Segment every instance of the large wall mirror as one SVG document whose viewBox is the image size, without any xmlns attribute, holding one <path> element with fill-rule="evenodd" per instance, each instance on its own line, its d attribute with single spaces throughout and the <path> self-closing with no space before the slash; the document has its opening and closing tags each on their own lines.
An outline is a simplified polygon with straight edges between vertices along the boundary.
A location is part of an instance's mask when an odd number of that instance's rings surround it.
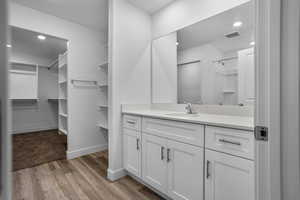
<svg viewBox="0 0 300 200">
<path fill-rule="evenodd" d="M 250 105 L 254 103 L 254 48 L 255 44 L 254 39 L 254 7 L 253 2 L 248 2 L 219 14 L 206 19 L 165 36 L 153 40 L 152 47 L 152 103 L 188 103 L 218 105 Z"/>
</svg>

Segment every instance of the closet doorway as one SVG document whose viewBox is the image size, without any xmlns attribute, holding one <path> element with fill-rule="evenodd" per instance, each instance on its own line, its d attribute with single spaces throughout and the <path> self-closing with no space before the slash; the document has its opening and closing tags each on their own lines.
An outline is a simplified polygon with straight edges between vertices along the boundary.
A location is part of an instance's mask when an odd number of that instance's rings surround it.
<svg viewBox="0 0 300 200">
<path fill-rule="evenodd" d="M 68 89 L 67 79 L 68 71 L 67 53 L 68 41 L 63 39 L 40 33 L 15 27 L 11 27 L 11 43 L 6 46 L 10 49 L 10 55 L 9 60 L 11 67 L 9 73 L 10 88 L 9 97 L 12 101 L 12 116 L 13 120 L 12 125 L 13 167 L 13 171 L 29 168 L 52 161 L 66 158 L 68 125 L 68 109 L 67 105 Z"/>
</svg>

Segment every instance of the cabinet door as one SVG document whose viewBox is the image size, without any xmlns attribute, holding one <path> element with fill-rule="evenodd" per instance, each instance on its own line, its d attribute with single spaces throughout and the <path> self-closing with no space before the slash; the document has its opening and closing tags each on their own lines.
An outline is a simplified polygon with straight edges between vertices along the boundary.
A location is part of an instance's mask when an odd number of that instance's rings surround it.
<svg viewBox="0 0 300 200">
<path fill-rule="evenodd" d="M 205 150 L 205 156 L 206 160 L 205 165 L 205 200 L 254 200 L 254 162 L 249 160 L 209 150 Z"/>
<path fill-rule="evenodd" d="M 143 181 L 144 181 L 161 192 L 166 193 L 167 189 L 167 172 L 166 151 L 166 147 L 167 143 L 166 139 L 161 138 L 156 136 L 145 134 L 143 134 L 142 141 L 143 150 L 142 153 L 142 173 Z"/>
<path fill-rule="evenodd" d="M 167 158 L 168 164 L 168 194 L 172 199 L 177 200 L 203 200 L 203 172 L 204 152 L 203 148 L 168 140 Z"/>
<path fill-rule="evenodd" d="M 139 132 L 132 130 L 124 128 L 123 131 L 123 146 L 124 160 L 123 165 L 124 163 L 124 168 L 129 172 L 138 177 L 141 177 L 141 151 L 140 136 Z"/>
</svg>

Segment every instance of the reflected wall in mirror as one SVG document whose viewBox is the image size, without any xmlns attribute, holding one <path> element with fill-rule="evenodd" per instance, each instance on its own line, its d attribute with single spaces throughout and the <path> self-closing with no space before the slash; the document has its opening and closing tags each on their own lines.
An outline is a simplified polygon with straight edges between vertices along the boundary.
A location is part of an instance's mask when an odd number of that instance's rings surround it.
<svg viewBox="0 0 300 200">
<path fill-rule="evenodd" d="M 152 46 L 152 103 L 192 103 L 196 104 L 245 105 L 250 105 L 254 103 L 254 18 L 254 7 L 253 2 L 249 2 L 236 7 L 170 34 L 154 40 Z"/>
</svg>

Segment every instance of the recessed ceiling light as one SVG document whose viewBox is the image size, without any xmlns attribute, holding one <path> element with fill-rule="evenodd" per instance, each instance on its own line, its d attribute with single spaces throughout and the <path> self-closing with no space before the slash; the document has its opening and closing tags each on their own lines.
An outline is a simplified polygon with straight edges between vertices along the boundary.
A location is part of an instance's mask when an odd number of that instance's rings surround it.
<svg viewBox="0 0 300 200">
<path fill-rule="evenodd" d="M 7 44 L 6 47 L 11 48 L 13 46 L 11 44 Z"/>
<path fill-rule="evenodd" d="M 253 41 L 249 43 L 251 44 L 249 45 L 254 46 L 255 44 L 255 42 Z"/>
<path fill-rule="evenodd" d="M 244 24 L 240 21 L 236 21 L 235 23 L 234 21 L 233 27 L 240 27 Z"/>
<path fill-rule="evenodd" d="M 176 42 L 176 46 L 180 45 L 179 44 L 179 42 Z"/>
<path fill-rule="evenodd" d="M 46 38 L 47 37 L 43 35 L 39 35 L 36 37 L 40 40 L 45 40 Z"/>
</svg>

